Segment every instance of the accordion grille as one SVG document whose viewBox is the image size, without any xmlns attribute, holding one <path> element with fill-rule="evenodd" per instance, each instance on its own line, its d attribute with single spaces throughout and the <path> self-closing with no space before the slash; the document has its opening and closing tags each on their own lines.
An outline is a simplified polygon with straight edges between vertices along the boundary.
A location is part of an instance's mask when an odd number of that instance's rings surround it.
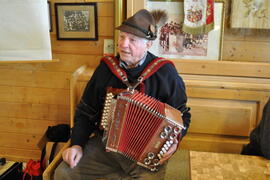
<svg viewBox="0 0 270 180">
<path fill-rule="evenodd" d="M 159 114 L 164 114 L 164 104 L 154 99 L 139 93 L 137 93 L 128 98 L 120 97 L 127 102 L 126 106 L 125 123 L 123 124 L 122 131 L 119 143 L 118 150 L 124 155 L 134 160 L 138 160 L 140 156 L 160 125 L 163 119 Z"/>
</svg>

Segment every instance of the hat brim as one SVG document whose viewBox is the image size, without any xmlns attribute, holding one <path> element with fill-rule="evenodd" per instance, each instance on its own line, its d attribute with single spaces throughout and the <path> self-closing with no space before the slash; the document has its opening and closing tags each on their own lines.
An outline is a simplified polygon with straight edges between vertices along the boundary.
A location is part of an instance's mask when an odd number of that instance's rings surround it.
<svg viewBox="0 0 270 180">
<path fill-rule="evenodd" d="M 147 39 L 145 34 L 137 29 L 132 27 L 125 24 L 123 24 L 115 28 L 121 31 L 129 33 L 139 37 Z"/>
</svg>

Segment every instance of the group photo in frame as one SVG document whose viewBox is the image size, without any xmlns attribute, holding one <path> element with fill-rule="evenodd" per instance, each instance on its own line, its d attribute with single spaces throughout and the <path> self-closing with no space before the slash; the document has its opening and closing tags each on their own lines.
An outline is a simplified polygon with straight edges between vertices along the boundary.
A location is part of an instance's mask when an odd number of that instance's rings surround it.
<svg viewBox="0 0 270 180">
<path fill-rule="evenodd" d="M 56 24 L 57 34 L 57 39 L 60 40 L 98 40 L 98 33 L 97 10 L 97 4 L 95 3 L 55 3 Z"/>
<path fill-rule="evenodd" d="M 149 51 L 158 56 L 173 59 L 193 59 L 218 60 L 222 60 L 222 48 L 224 28 L 224 23 L 225 9 L 224 0 L 216 0 L 214 4 L 214 29 L 209 32 L 210 33 L 204 34 L 194 35 L 188 34 L 182 31 L 182 27 L 184 19 L 184 0 L 175 0 L 171 1 L 163 0 L 135 0 L 127 0 L 127 18 L 133 14 L 138 10 L 144 8 L 150 11 L 158 9 L 167 11 L 168 16 L 168 20 L 163 26 L 158 28 L 157 38 L 154 42 L 153 45 Z"/>
</svg>

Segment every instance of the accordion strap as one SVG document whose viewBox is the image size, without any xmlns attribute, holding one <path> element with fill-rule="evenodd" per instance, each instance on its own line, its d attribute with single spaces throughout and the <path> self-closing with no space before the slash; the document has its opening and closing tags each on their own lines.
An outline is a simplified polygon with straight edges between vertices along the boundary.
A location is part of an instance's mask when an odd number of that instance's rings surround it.
<svg viewBox="0 0 270 180">
<path fill-rule="evenodd" d="M 134 91 L 135 88 L 145 80 L 155 73 L 156 71 L 164 65 L 168 63 L 174 65 L 172 62 L 166 59 L 162 58 L 159 57 L 151 61 L 147 66 L 142 73 L 138 78 L 136 83 L 134 84 L 130 84 L 126 73 L 119 65 L 119 61 L 116 57 L 112 56 L 105 56 L 100 60 L 105 62 L 114 75 L 119 79 L 127 86 L 128 90 Z"/>
</svg>

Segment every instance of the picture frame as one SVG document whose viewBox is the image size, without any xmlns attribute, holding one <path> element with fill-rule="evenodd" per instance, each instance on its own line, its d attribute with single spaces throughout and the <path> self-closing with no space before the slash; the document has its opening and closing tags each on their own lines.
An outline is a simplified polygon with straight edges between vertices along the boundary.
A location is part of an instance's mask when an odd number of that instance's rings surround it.
<svg viewBox="0 0 270 180">
<path fill-rule="evenodd" d="M 52 24 L 52 20 L 51 7 L 51 2 L 49 1 L 47 1 L 48 9 L 48 16 L 49 26 L 49 30 L 51 33 L 53 29 Z"/>
<path fill-rule="evenodd" d="M 98 33 L 97 10 L 97 3 L 93 2 L 89 2 L 87 3 L 55 3 L 56 24 L 57 34 L 57 39 L 60 40 L 86 40 L 97 41 L 98 39 Z"/>
<path fill-rule="evenodd" d="M 122 13 L 125 12 L 126 12 L 126 4 L 127 3 L 123 2 L 127 0 L 115 0 L 114 9 L 115 7 L 115 19 L 114 17 L 115 27 L 116 27 L 120 26 L 124 19 L 126 19 L 126 13 Z M 119 34 L 119 30 L 115 29 L 114 30 L 114 55 L 117 55 L 118 52 L 117 51 L 118 42 Z"/>
<path fill-rule="evenodd" d="M 206 34 L 196 36 L 183 33 L 180 37 L 182 38 L 176 37 L 171 36 L 171 45 L 165 50 L 161 48 L 160 37 L 160 29 L 163 27 L 160 27 L 158 31 L 158 35 L 157 39 L 153 43 L 153 45 L 149 51 L 153 53 L 158 56 L 171 59 L 187 59 L 210 60 L 222 60 L 223 36 L 224 32 L 225 10 L 225 0 L 216 0 L 214 6 L 214 13 L 215 11 L 214 20 L 215 25 L 213 30 Z M 150 11 L 157 9 L 165 10 L 168 14 L 168 19 L 167 24 L 173 22 L 179 24 L 183 23 L 184 17 L 183 0 L 175 0 L 171 1 L 163 0 L 127 0 L 127 17 L 129 17 L 139 10 L 144 8 Z M 186 45 L 190 38 L 194 43 L 191 47 Z M 182 47 L 177 49 L 175 44 L 179 44 L 180 41 L 182 45 L 178 45 L 178 47 Z"/>
</svg>

